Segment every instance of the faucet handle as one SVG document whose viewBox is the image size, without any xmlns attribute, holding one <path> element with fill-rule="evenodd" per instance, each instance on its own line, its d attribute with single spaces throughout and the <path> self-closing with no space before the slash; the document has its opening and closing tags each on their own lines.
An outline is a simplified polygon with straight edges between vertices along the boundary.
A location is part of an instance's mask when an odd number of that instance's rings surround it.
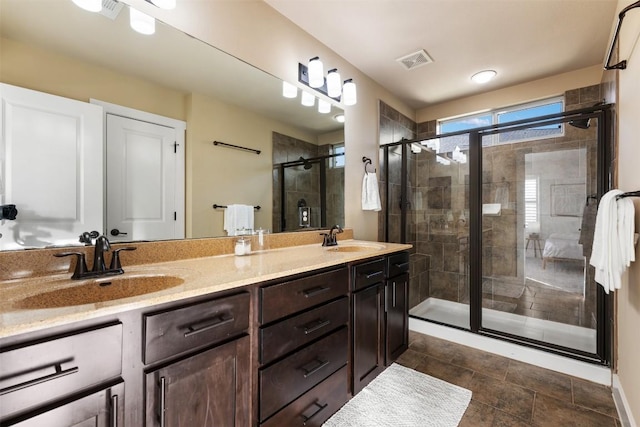
<svg viewBox="0 0 640 427">
<path fill-rule="evenodd" d="M 64 252 L 60 253 L 54 254 L 55 257 L 59 257 L 76 256 L 76 264 L 73 275 L 72 275 L 71 279 L 76 280 L 80 279 L 86 276 L 88 270 L 85 258 L 85 254 L 80 252 Z"/>
<path fill-rule="evenodd" d="M 112 256 L 110 265 L 109 270 L 117 271 L 121 271 L 123 272 L 120 260 L 119 253 L 121 251 L 132 251 L 138 249 L 135 247 L 122 247 L 114 250 Z"/>
</svg>

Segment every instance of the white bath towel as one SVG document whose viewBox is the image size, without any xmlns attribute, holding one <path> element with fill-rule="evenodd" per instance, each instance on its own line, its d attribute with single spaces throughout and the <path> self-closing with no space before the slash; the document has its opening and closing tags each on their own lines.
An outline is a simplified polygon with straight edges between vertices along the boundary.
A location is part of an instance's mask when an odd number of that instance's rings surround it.
<svg viewBox="0 0 640 427">
<path fill-rule="evenodd" d="M 595 267 L 595 279 L 604 289 L 606 293 L 621 288 L 621 277 L 624 272 L 635 259 L 634 240 L 634 217 L 635 213 L 632 201 L 626 197 L 616 201 L 616 197 L 623 192 L 619 190 L 611 190 L 604 195 L 600 201 L 596 218 L 593 246 L 590 264 Z"/>
<path fill-rule="evenodd" d="M 375 173 L 366 172 L 363 179 L 362 190 L 362 210 L 381 211 L 381 205 L 378 184 L 377 177 Z"/>
<path fill-rule="evenodd" d="M 224 229 L 230 237 L 238 234 L 238 230 L 252 230 L 254 226 L 254 207 L 250 205 L 232 204 L 234 205 L 228 205 L 224 213 Z"/>
</svg>

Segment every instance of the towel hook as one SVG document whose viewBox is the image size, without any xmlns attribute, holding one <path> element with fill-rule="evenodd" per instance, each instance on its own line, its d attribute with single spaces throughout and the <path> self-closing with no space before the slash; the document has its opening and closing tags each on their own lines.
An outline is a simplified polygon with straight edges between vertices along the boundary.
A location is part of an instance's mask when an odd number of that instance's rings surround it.
<svg viewBox="0 0 640 427">
<path fill-rule="evenodd" d="M 372 160 L 369 158 L 365 156 L 362 157 L 362 161 L 364 164 L 364 169 L 365 173 L 376 173 L 376 168 L 374 168 L 373 172 L 369 172 L 367 169 L 367 165 L 372 165 Z"/>
</svg>

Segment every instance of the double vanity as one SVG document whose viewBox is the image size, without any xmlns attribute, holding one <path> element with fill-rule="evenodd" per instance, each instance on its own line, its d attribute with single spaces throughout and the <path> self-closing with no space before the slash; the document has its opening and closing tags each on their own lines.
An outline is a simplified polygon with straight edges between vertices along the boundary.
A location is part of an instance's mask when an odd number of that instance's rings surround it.
<svg viewBox="0 0 640 427">
<path fill-rule="evenodd" d="M 1 282 L 3 298 L 0 307 L 0 425 L 30 426 L 59 425 L 140 426 L 318 426 L 388 366 L 408 347 L 408 289 L 409 245 L 359 241 L 344 237 L 333 247 L 304 243 L 238 256 L 225 249 L 223 254 L 152 263 L 127 264 L 138 251 L 122 254 L 123 275 L 70 281 L 70 273 L 16 278 Z"/>
</svg>

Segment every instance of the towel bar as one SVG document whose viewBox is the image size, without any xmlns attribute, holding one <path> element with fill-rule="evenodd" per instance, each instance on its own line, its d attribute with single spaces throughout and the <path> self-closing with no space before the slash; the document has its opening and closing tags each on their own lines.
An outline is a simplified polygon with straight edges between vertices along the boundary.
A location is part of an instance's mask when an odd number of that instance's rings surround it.
<svg viewBox="0 0 640 427">
<path fill-rule="evenodd" d="M 222 208 L 227 208 L 227 205 L 223 205 L 213 204 L 213 208 L 215 209 Z M 254 205 L 254 209 L 259 210 L 261 209 L 261 206 L 259 205 L 255 206 Z"/>
</svg>

